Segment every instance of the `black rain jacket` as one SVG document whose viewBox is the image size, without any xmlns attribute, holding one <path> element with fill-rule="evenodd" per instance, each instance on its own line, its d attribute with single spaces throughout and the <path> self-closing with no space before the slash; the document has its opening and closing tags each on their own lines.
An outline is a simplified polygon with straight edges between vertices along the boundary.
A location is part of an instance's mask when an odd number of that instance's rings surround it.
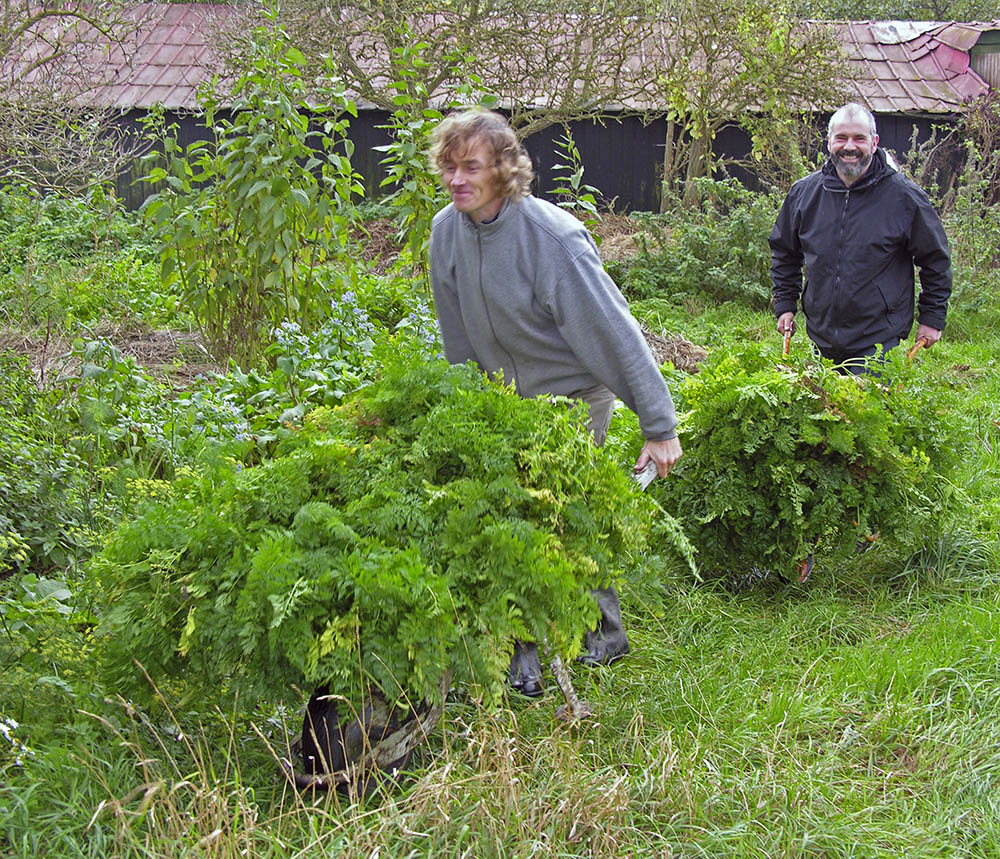
<svg viewBox="0 0 1000 859">
<path fill-rule="evenodd" d="M 856 355 L 875 344 L 908 337 L 914 318 L 914 264 L 920 269 L 919 323 L 943 330 L 952 283 L 950 253 L 944 229 L 925 192 L 886 162 L 885 154 L 877 148 L 868 171 L 849 188 L 842 182 L 831 162 L 791 186 L 770 236 L 774 315 L 796 311 L 800 295 L 809 337 L 822 349 Z M 803 263 L 806 272 L 804 289 L 802 275 Z"/>
</svg>

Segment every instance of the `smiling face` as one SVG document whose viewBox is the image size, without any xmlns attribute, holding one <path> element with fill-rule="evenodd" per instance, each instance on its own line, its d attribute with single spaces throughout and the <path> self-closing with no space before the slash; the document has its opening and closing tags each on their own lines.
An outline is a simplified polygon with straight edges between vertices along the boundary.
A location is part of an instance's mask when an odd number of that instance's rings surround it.
<svg viewBox="0 0 1000 859">
<path fill-rule="evenodd" d="M 497 174 L 495 155 L 489 143 L 477 137 L 472 137 L 466 143 L 464 148 L 460 148 L 444 159 L 440 166 L 442 182 L 451 195 L 451 200 L 456 209 L 466 213 L 478 223 L 491 220 L 499 213 L 504 201 Z"/>
<path fill-rule="evenodd" d="M 828 138 L 828 146 L 833 164 L 843 182 L 849 187 L 868 170 L 879 140 L 878 135 L 872 133 L 867 123 L 853 118 L 846 118 L 831 129 Z"/>
</svg>

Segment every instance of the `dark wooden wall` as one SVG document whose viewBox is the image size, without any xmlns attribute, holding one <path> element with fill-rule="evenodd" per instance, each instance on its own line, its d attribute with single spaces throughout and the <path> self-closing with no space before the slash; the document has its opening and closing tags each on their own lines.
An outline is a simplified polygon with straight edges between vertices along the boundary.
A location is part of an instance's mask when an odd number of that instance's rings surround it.
<svg viewBox="0 0 1000 859">
<path fill-rule="evenodd" d="M 602 122 L 590 121 L 572 123 L 570 129 L 580 153 L 584 170 L 583 181 L 599 190 L 605 201 L 614 203 L 615 211 L 657 211 L 660 205 L 659 177 L 666 131 L 666 119 L 644 120 L 636 116 L 609 117 Z M 386 130 L 387 114 L 380 110 L 364 110 L 351 120 L 350 137 L 355 147 L 352 163 L 363 178 L 367 199 L 374 199 L 385 193 L 380 184 L 385 174 L 379 163 L 385 155 L 374 148 L 389 143 L 390 137 Z M 531 136 L 524 142 L 535 167 L 537 193 L 547 197 L 557 179 L 552 168 L 564 158 L 554 142 L 563 136 L 562 126 L 554 126 Z M 885 115 L 877 117 L 880 145 L 904 156 L 910 148 L 910 140 L 916 124 L 920 142 L 930 137 L 932 126 L 944 120 Z M 152 191 L 148 184 L 138 181 L 143 169 L 135 163 L 129 172 L 119 178 L 117 192 L 130 208 L 137 208 Z M 714 142 L 715 152 L 742 159 L 749 153 L 750 143 L 746 134 L 735 125 L 722 128 Z M 193 115 L 169 114 L 168 123 L 176 123 L 179 142 L 184 146 L 209 134 L 202 122 Z M 122 124 L 137 134 L 141 112 L 133 112 L 122 118 Z M 736 169 L 734 175 L 753 186 L 754 176 Z M 819 127 L 824 131 L 829 116 L 817 117 Z"/>
</svg>

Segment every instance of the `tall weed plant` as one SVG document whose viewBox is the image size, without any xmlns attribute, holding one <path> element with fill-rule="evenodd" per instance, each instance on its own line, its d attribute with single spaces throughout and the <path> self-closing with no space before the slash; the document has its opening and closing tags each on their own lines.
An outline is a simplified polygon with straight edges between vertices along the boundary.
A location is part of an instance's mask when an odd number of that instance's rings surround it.
<svg viewBox="0 0 1000 859">
<path fill-rule="evenodd" d="M 418 37 L 405 21 L 396 25 L 400 31 L 400 41 L 409 44 L 393 50 L 391 64 L 393 79 L 389 86 L 395 108 L 384 128 L 392 134 L 392 142 L 374 148 L 386 154 L 380 163 L 387 173 L 380 186 L 391 190 L 386 200 L 392 207 L 397 229 L 397 240 L 405 244 L 406 260 L 424 294 L 429 295 L 429 244 L 432 218 L 447 200 L 447 194 L 427 157 L 432 132 L 448 109 L 477 102 L 487 107 L 495 107 L 497 99 L 485 91 L 481 78 L 473 74 L 450 95 L 444 108 L 431 106 L 427 80 L 431 65 L 427 58 L 429 45 Z M 457 49 L 455 53 L 439 60 L 452 66 L 450 71 L 454 77 L 466 76 L 468 72 L 459 72 L 470 65 Z"/>
<path fill-rule="evenodd" d="M 584 169 L 582 158 L 573 136 L 568 126 L 564 126 L 564 135 L 554 142 L 558 153 L 558 160 L 551 170 L 555 175 L 552 194 L 556 199 L 557 205 L 580 216 L 584 224 L 590 232 L 596 244 L 600 245 L 601 237 L 595 232 L 601 218 L 598 206 L 599 190 L 583 181 Z"/>
<path fill-rule="evenodd" d="M 222 93 L 210 87 L 200 93 L 200 106 L 215 140 L 194 142 L 183 151 L 172 136 L 163 140 L 167 165 L 151 167 L 147 179 L 165 187 L 147 201 L 145 209 L 159 237 L 163 279 L 167 284 L 178 283 L 184 303 L 196 319 L 217 357 L 231 357 L 246 367 L 259 360 L 270 329 L 288 319 L 307 330 L 322 314 L 323 288 L 316 271 L 332 264 L 339 275 L 341 291 L 353 285 L 354 262 L 350 249 L 350 231 L 355 218 L 354 197 L 364 189 L 352 167 L 347 115 L 357 112 L 335 77 L 323 83 L 318 104 L 313 84 L 302 78 L 303 56 L 289 42 L 279 23 L 277 9 L 269 10 L 266 23 L 255 30 L 249 66 L 228 93 L 226 105 L 232 100 L 233 119 L 223 117 Z"/>
<path fill-rule="evenodd" d="M 969 312 L 987 311 L 986 317 L 998 321 L 997 306 L 1000 296 L 1000 171 L 1000 98 L 994 98 L 979 106 L 977 112 L 967 118 L 970 134 L 961 141 L 965 151 L 965 163 L 957 182 L 952 205 L 944 219 L 952 250 L 955 279 L 951 302 L 952 315 L 950 321 L 954 321 L 956 309 L 960 312 L 959 321 Z M 957 326 L 950 325 L 953 334 Z"/>
<path fill-rule="evenodd" d="M 3 350 L 0 354 L 0 577 L 11 572 L 46 571 L 53 568 L 73 568 L 89 554 L 95 540 L 90 501 L 90 482 L 79 457 L 68 442 L 66 431 L 53 411 L 51 399 L 37 390 L 27 360 Z"/>
</svg>

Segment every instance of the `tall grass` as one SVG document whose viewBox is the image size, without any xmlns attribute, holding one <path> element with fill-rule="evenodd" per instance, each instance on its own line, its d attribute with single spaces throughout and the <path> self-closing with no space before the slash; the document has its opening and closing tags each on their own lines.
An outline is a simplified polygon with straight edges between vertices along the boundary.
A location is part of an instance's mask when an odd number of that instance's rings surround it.
<svg viewBox="0 0 1000 859">
<path fill-rule="evenodd" d="M 996 829 L 1000 759 L 1000 659 L 995 588 L 968 588 L 969 578 L 996 578 L 995 568 L 953 582 L 922 580 L 912 586 L 890 579 L 865 556 L 858 570 L 819 571 L 809 590 L 764 590 L 736 597 L 707 587 L 665 590 L 628 614 L 634 654 L 611 669 L 574 671 L 579 691 L 598 711 L 595 719 L 569 727 L 553 719 L 554 693 L 538 701 L 513 700 L 509 709 L 487 712 L 459 699 L 450 703 L 443 722 L 399 786 L 364 798 L 292 790 L 279 775 L 275 756 L 283 753 L 295 723 L 218 713 L 187 727 L 164 705 L 155 718 L 116 702 L 100 714 L 75 713 L 74 719 L 90 722 L 89 743 L 45 750 L 20 777 L 5 779 L 3 824 L 8 855 L 57 856 L 673 856 L 986 856 L 1000 849 Z"/>
</svg>

